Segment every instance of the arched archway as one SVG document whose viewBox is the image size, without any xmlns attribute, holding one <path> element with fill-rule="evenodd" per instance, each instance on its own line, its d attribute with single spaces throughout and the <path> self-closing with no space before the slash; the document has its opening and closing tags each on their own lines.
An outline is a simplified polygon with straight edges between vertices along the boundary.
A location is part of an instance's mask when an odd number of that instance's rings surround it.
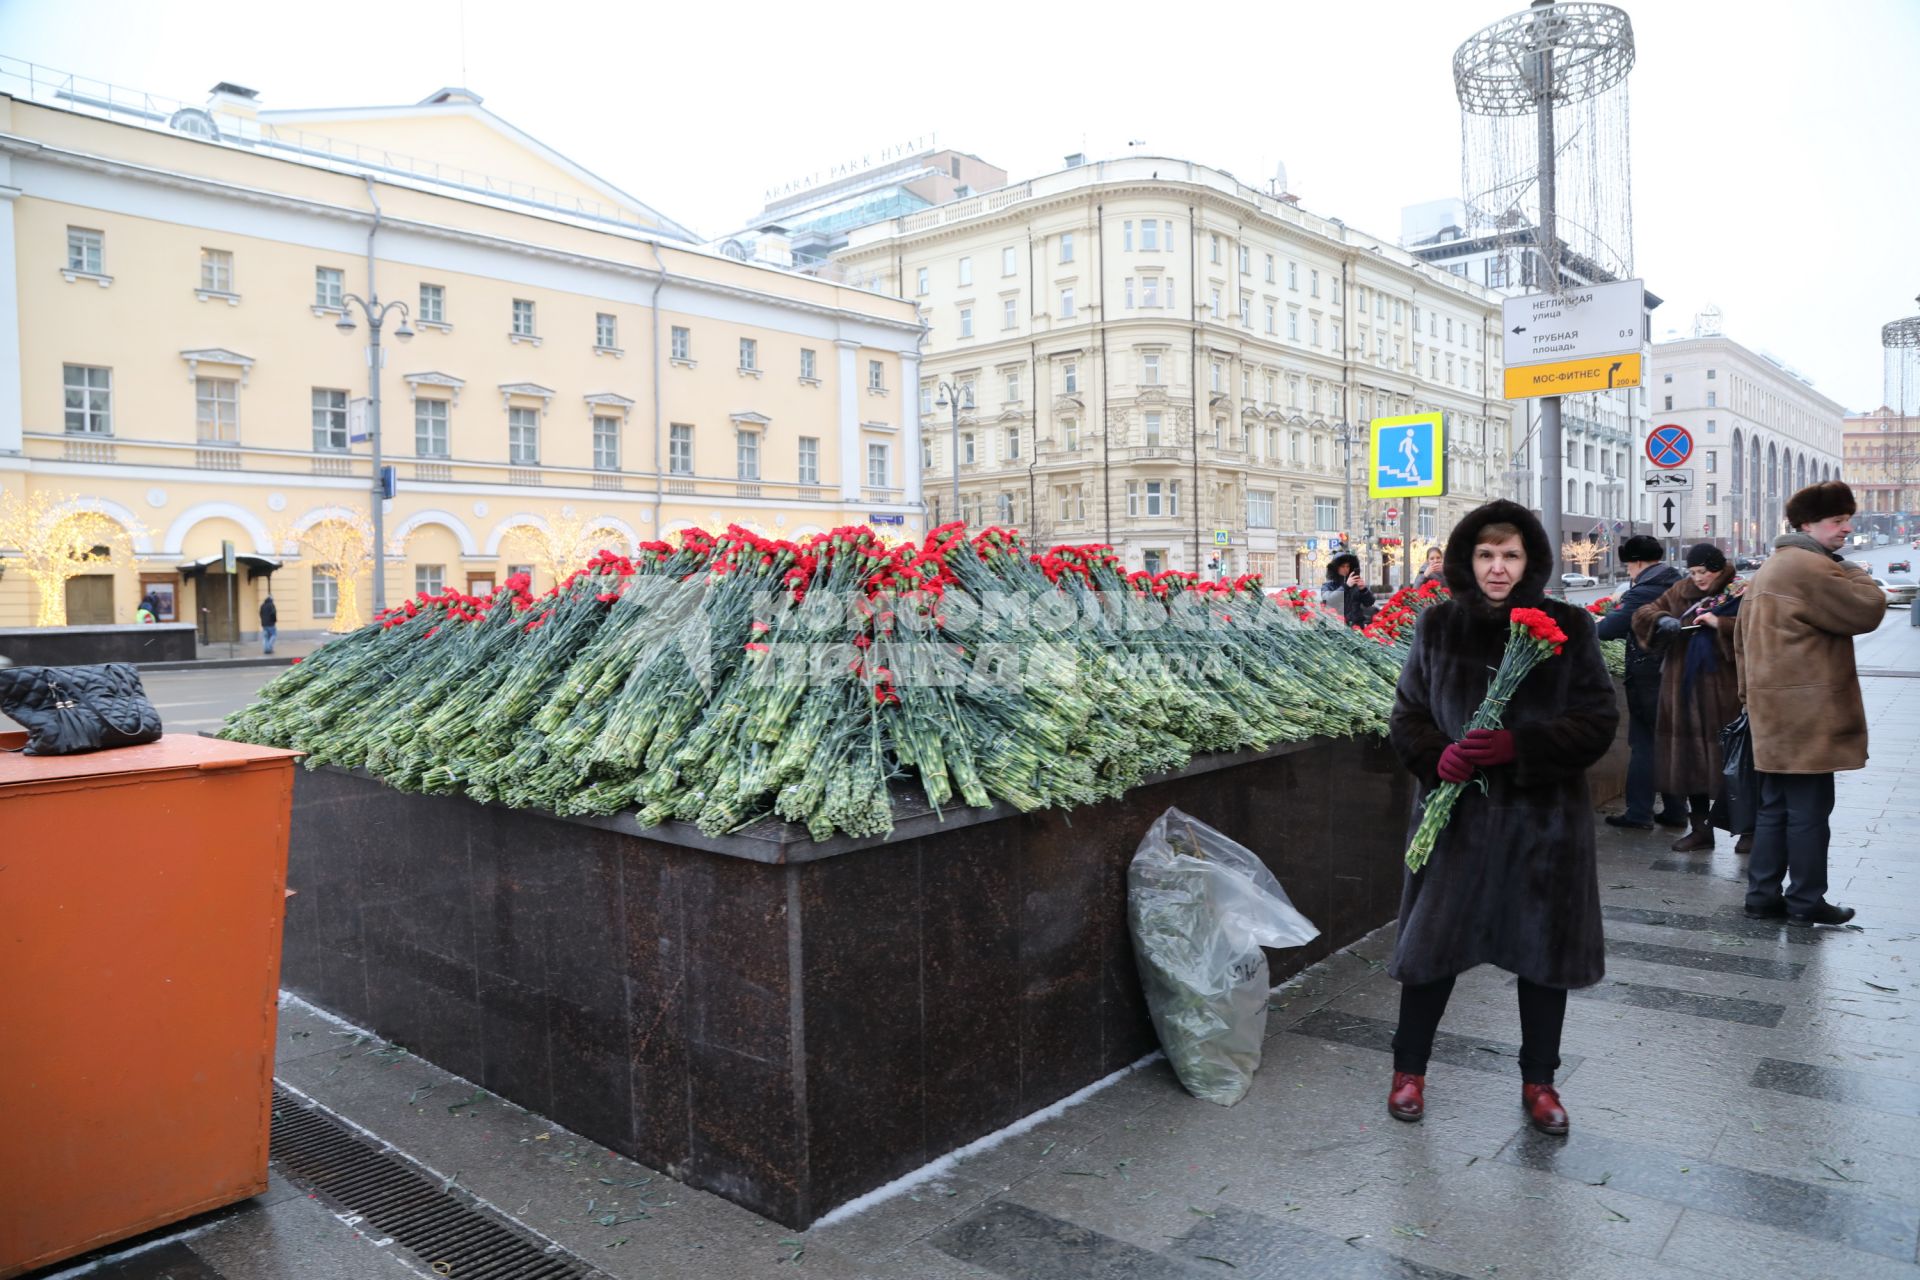
<svg viewBox="0 0 1920 1280">
<path fill-rule="evenodd" d="M 497 523 L 489 533 L 482 554 L 489 557 L 497 557 L 500 553 L 501 542 L 512 529 L 523 527 L 531 527 L 545 530 L 549 527 L 543 516 L 529 512 L 521 512 L 505 517 Z"/>
<path fill-rule="evenodd" d="M 180 556 L 187 535 L 193 526 L 207 519 L 224 518 L 239 526 L 253 541 L 252 553 L 270 557 L 278 554 L 271 534 L 264 522 L 245 508 L 229 502 L 208 502 L 198 504 L 181 513 L 169 526 L 162 540 L 161 555 Z"/>
<path fill-rule="evenodd" d="M 438 525 L 450 530 L 457 540 L 462 556 L 476 556 L 480 554 L 478 542 L 468 526 L 458 516 L 443 510 L 431 509 L 416 513 L 404 520 L 393 532 L 389 541 L 389 554 L 403 554 L 408 537 L 421 527 L 427 525 Z"/>
</svg>

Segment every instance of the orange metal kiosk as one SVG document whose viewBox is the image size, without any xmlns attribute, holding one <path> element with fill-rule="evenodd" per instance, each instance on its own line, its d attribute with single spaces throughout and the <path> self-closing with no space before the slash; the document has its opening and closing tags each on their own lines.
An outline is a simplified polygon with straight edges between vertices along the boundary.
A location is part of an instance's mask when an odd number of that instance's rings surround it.
<svg viewBox="0 0 1920 1280">
<path fill-rule="evenodd" d="M 170 734 L 152 744 L 63 758 L 0 754 L 0 1280 L 246 1197 L 266 1188 L 277 991 L 295 752 Z M 18 746 L 25 735 L 5 735 L 0 745 Z"/>
</svg>

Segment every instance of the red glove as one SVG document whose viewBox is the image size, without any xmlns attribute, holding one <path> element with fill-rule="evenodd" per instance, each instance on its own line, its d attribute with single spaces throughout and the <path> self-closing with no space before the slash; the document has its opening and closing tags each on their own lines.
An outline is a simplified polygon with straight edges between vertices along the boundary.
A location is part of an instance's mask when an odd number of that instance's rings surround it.
<svg viewBox="0 0 1920 1280">
<path fill-rule="evenodd" d="M 1512 732 L 1504 729 L 1475 729 L 1467 731 L 1460 745 L 1462 753 L 1475 765 L 1482 768 L 1511 763 L 1516 754 Z"/>
<path fill-rule="evenodd" d="M 1465 752 L 1461 744 L 1453 743 L 1445 748 L 1439 760 L 1436 771 L 1441 780 L 1456 783 L 1466 783 L 1473 777 L 1474 765 Z"/>
</svg>

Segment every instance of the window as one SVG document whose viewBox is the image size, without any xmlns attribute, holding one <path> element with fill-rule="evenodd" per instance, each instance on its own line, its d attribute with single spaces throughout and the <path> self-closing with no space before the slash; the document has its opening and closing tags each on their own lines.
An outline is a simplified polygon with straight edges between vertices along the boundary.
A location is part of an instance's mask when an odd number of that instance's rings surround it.
<svg viewBox="0 0 1920 1280">
<path fill-rule="evenodd" d="M 1269 372 L 1264 377 L 1265 402 L 1269 404 L 1276 403 L 1277 399 L 1276 393 L 1277 379 L 1275 374 Z"/>
<path fill-rule="evenodd" d="M 800 352 L 800 378 L 809 381 L 818 381 L 817 362 L 817 355 L 814 349 L 802 348 Z"/>
<path fill-rule="evenodd" d="M 1252 316 L 1253 302 L 1251 293 L 1242 293 L 1240 301 L 1240 312 L 1243 328 L 1252 329 Z"/>
<path fill-rule="evenodd" d="M 736 470 L 737 478 L 744 481 L 756 481 L 760 479 L 760 453 L 761 435 L 757 429 L 736 428 Z"/>
<path fill-rule="evenodd" d="M 314 306 L 338 311 L 344 308 L 344 273 L 340 269 L 321 267 L 316 269 Z"/>
<path fill-rule="evenodd" d="M 870 360 L 868 370 L 869 375 L 868 390 L 884 392 L 886 388 L 885 379 L 885 365 L 883 360 Z"/>
<path fill-rule="evenodd" d="M 960 442 L 961 463 L 970 465 L 976 462 L 975 438 L 972 432 L 961 433 Z"/>
<path fill-rule="evenodd" d="M 1058 263 L 1067 264 L 1074 262 L 1074 238 L 1072 233 L 1062 233 L 1059 238 L 1059 246 Z"/>
<path fill-rule="evenodd" d="M 1142 562 L 1144 571 L 1150 574 L 1157 574 L 1163 571 L 1167 563 L 1168 556 L 1165 548 L 1150 548 L 1142 550 Z"/>
<path fill-rule="evenodd" d="M 1060 290 L 1060 306 L 1059 313 L 1061 319 L 1069 319 L 1075 317 L 1074 290 L 1070 287 Z"/>
<path fill-rule="evenodd" d="M 418 321 L 423 324 L 445 324 L 444 301 L 444 286 L 422 283 L 419 288 Z"/>
<path fill-rule="evenodd" d="M 1717 473 L 1717 466 L 1718 450 L 1708 450 L 1706 453 L 1706 471 L 1710 474 Z"/>
<path fill-rule="evenodd" d="M 916 292 L 918 296 L 926 296 L 930 291 L 930 269 L 926 267 L 919 267 L 916 272 Z"/>
<path fill-rule="evenodd" d="M 1496 255 L 1487 262 L 1487 282 L 1489 286 L 1499 288 L 1507 286 L 1509 282 L 1508 261 L 1505 255 Z"/>
<path fill-rule="evenodd" d="M 1337 499 L 1330 497 L 1315 497 L 1314 502 L 1315 531 L 1321 533 L 1338 532 L 1338 506 Z"/>
<path fill-rule="evenodd" d="M 1311 345 L 1318 347 L 1321 343 L 1320 321 L 1317 316 L 1309 317 L 1309 340 Z"/>
<path fill-rule="evenodd" d="M 1062 419 L 1061 427 L 1063 447 L 1070 452 L 1078 449 L 1078 429 L 1077 420 L 1072 418 Z"/>
<path fill-rule="evenodd" d="M 1715 369 L 1709 368 L 1706 372 L 1706 376 L 1707 380 L 1717 380 L 1717 374 Z"/>
<path fill-rule="evenodd" d="M 1009 428 L 1005 431 L 1004 448 L 1004 455 L 1007 461 L 1017 461 L 1020 456 L 1020 432 L 1017 428 Z"/>
<path fill-rule="evenodd" d="M 1276 305 L 1272 303 L 1266 303 L 1264 309 L 1264 323 L 1265 331 L 1270 334 L 1277 334 L 1277 314 Z"/>
<path fill-rule="evenodd" d="M 595 324 L 595 345 L 602 349 L 618 349 L 616 315 L 609 313 L 597 313 Z"/>
<path fill-rule="evenodd" d="M 752 338 L 740 338 L 739 343 L 739 370 L 751 372 L 758 370 L 757 355 L 757 340 Z"/>
<path fill-rule="evenodd" d="M 67 270 L 101 275 L 103 269 L 103 232 L 71 226 L 67 230 Z"/>
<path fill-rule="evenodd" d="M 1213 447 L 1217 452 L 1225 448 L 1225 418 L 1216 417 L 1213 422 Z"/>
<path fill-rule="evenodd" d="M 535 316 L 534 303 L 530 300 L 516 299 L 512 301 L 511 334 L 520 337 L 535 337 Z"/>
<path fill-rule="evenodd" d="M 1673 380 L 1673 374 L 1669 372 L 1663 375 L 1663 382 L 1666 384 L 1672 384 Z"/>
<path fill-rule="evenodd" d="M 416 440 L 416 455 L 420 457 L 445 458 L 449 456 L 449 404 L 447 400 L 421 398 L 414 401 Z"/>
<path fill-rule="evenodd" d="M 669 443 L 669 470 L 672 475 L 689 476 L 694 475 L 693 454 L 693 426 L 686 424 L 671 424 Z"/>
<path fill-rule="evenodd" d="M 1435 536 L 1436 522 L 1436 514 L 1433 508 L 1424 507 L 1419 510 L 1417 518 L 1417 535 L 1423 538 L 1431 539 Z"/>
<path fill-rule="evenodd" d="M 1220 291 L 1217 287 L 1210 289 L 1209 300 L 1209 314 L 1211 318 L 1216 320 L 1220 318 L 1221 310 L 1221 296 Z"/>
<path fill-rule="evenodd" d="M 311 390 L 312 447 L 315 452 L 344 452 L 348 449 L 347 426 L 347 392 L 342 390 L 315 388 Z"/>
<path fill-rule="evenodd" d="M 415 592 L 436 595 L 440 594 L 444 589 L 444 566 L 420 564 L 414 568 L 414 584 Z"/>
<path fill-rule="evenodd" d="M 1005 376 L 1005 401 L 1014 402 L 1021 400 L 1021 373 L 1017 370 L 1008 370 Z"/>
<path fill-rule="evenodd" d="M 1247 524 L 1250 529 L 1275 529 L 1275 494 L 1270 491 L 1257 491 L 1249 490 L 1247 496 Z"/>
<path fill-rule="evenodd" d="M 961 308 L 959 312 L 959 337 L 973 337 L 973 313 L 971 308 Z"/>
<path fill-rule="evenodd" d="M 529 564 L 516 564 L 508 563 L 507 568 L 507 574 L 509 578 L 517 576 L 523 577 L 531 584 L 534 574 L 535 565 Z"/>
<path fill-rule="evenodd" d="M 1251 264 L 1251 252 L 1249 246 L 1241 245 L 1239 249 L 1238 264 L 1240 274 L 1245 275 L 1250 274 Z"/>
<path fill-rule="evenodd" d="M 1224 364 L 1217 360 L 1210 363 L 1210 392 L 1218 393 L 1224 391 Z"/>
<path fill-rule="evenodd" d="M 331 567 L 317 566 L 312 570 L 311 595 L 311 611 L 314 618 L 334 618 L 338 606 L 338 583 L 335 571 Z"/>
<path fill-rule="evenodd" d="M 1134 278 L 1130 276 L 1124 279 L 1123 286 L 1124 308 L 1130 310 L 1135 307 L 1135 287 Z"/>
<path fill-rule="evenodd" d="M 963 257 L 958 260 L 957 267 L 957 284 L 961 286 L 969 286 L 973 283 L 972 264 L 971 257 Z"/>
<path fill-rule="evenodd" d="M 804 485 L 817 485 L 819 481 L 819 439 L 815 437 L 803 437 L 798 438 L 798 481 Z"/>
<path fill-rule="evenodd" d="M 1706 403 L 1707 407 L 1717 407 L 1717 392 L 1713 390 L 1709 390 L 1706 394 Z"/>
<path fill-rule="evenodd" d="M 1664 403 L 1664 410 L 1669 411 L 1673 410 L 1673 396 L 1667 395 L 1663 397 Z"/>
<path fill-rule="evenodd" d="M 619 441 L 621 420 L 618 416 L 594 415 L 592 422 L 593 465 L 596 470 L 617 472 L 620 468 L 620 456 Z"/>
<path fill-rule="evenodd" d="M 65 416 L 65 431 L 69 434 L 111 435 L 112 431 L 111 418 L 111 370 L 107 368 L 68 364 L 63 366 L 63 381 Z"/>
<path fill-rule="evenodd" d="M 1141 246 L 1144 251 L 1159 251 L 1158 222 L 1150 219 L 1142 222 L 1142 242 Z"/>
<path fill-rule="evenodd" d="M 1160 354 L 1152 352 L 1142 354 L 1142 383 L 1149 385 L 1158 385 L 1160 381 Z"/>
<path fill-rule="evenodd" d="M 1296 342 L 1299 338 L 1299 311 L 1290 308 L 1288 314 L 1287 338 Z"/>
<path fill-rule="evenodd" d="M 1290 261 L 1288 264 L 1287 281 L 1289 289 L 1297 291 L 1299 287 L 1298 280 L 1298 264 Z"/>
<path fill-rule="evenodd" d="M 1339 322 L 1332 322 L 1330 326 L 1330 348 L 1337 353 L 1342 352 L 1342 328 Z"/>
<path fill-rule="evenodd" d="M 1012 298 L 1003 299 L 1003 329 L 1011 330 L 1017 327 L 1017 298 Z"/>
<path fill-rule="evenodd" d="M 1162 441 L 1162 430 L 1163 414 L 1157 411 L 1148 411 L 1143 414 L 1143 443 L 1149 446 L 1159 446 Z"/>
<path fill-rule="evenodd" d="M 1017 271 L 1017 251 L 1015 246 L 1007 246 L 1002 249 L 1002 277 L 1014 276 Z"/>
<path fill-rule="evenodd" d="M 1126 219 L 1123 223 L 1123 241 L 1122 245 L 1123 251 L 1132 251 L 1134 244 L 1133 222 Z"/>
<path fill-rule="evenodd" d="M 1709 483 L 1705 486 L 1706 492 L 1706 502 L 1710 505 L 1717 502 L 1717 483 Z"/>
<path fill-rule="evenodd" d="M 890 484 L 889 446 L 885 443 L 869 442 L 866 447 L 867 465 L 866 484 L 873 488 L 887 488 Z"/>
<path fill-rule="evenodd" d="M 1220 236 L 1216 233 L 1209 233 L 1209 255 L 1211 263 L 1218 264 L 1222 262 L 1222 249 Z"/>
<path fill-rule="evenodd" d="M 1310 296 L 1316 298 L 1320 297 L 1320 273 L 1316 268 L 1309 271 Z"/>
<path fill-rule="evenodd" d="M 233 293 L 233 254 L 229 251 L 203 248 L 201 252 L 200 289 L 208 292 Z"/>
<path fill-rule="evenodd" d="M 197 439 L 205 443 L 238 444 L 237 399 L 238 383 L 232 379 L 195 378 Z"/>
<path fill-rule="evenodd" d="M 677 361 L 691 361 L 691 347 L 690 328 L 682 326 L 673 326 L 671 330 L 670 343 L 670 358 Z"/>
<path fill-rule="evenodd" d="M 508 409 L 509 443 L 509 462 L 518 465 L 533 465 L 539 462 L 539 411 L 531 408 L 513 407 Z"/>
<path fill-rule="evenodd" d="M 1275 256 L 1271 254 L 1266 254 L 1264 260 L 1264 279 L 1266 283 L 1276 283 L 1276 273 Z"/>
<path fill-rule="evenodd" d="M 1706 421 L 1706 431 L 1708 435 L 1717 434 L 1717 420 L 1709 417 Z"/>
<path fill-rule="evenodd" d="M 1178 517 L 1178 504 L 1179 482 L 1150 480 L 1142 483 L 1144 501 L 1142 514 L 1149 518 L 1160 517 Z"/>
</svg>

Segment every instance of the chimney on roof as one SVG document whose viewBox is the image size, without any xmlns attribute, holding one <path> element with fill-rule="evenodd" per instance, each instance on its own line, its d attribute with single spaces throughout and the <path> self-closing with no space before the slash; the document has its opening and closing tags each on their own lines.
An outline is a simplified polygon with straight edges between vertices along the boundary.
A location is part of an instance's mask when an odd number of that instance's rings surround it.
<svg viewBox="0 0 1920 1280">
<path fill-rule="evenodd" d="M 260 108 L 258 91 L 232 82 L 221 81 L 211 89 L 207 103 L 208 111 L 215 114 L 247 120 L 257 120 Z"/>
<path fill-rule="evenodd" d="M 481 96 L 463 87 L 449 86 L 441 88 L 422 100 L 418 105 L 451 105 L 456 104 L 481 105 L 483 101 Z"/>
</svg>

